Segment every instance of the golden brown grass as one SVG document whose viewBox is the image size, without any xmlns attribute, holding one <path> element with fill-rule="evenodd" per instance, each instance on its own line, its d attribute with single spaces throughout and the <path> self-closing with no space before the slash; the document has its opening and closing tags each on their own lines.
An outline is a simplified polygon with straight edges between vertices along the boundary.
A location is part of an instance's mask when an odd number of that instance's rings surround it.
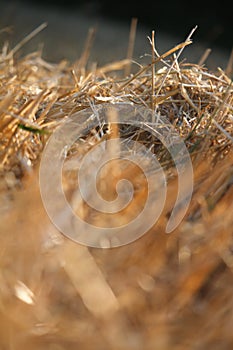
<svg viewBox="0 0 233 350">
<path fill-rule="evenodd" d="M 72 349 L 154 349 L 232 349 L 233 303 L 232 250 L 233 214 L 233 176 L 232 129 L 233 125 L 231 67 L 210 72 L 204 65 L 178 61 L 179 50 L 190 44 L 188 40 L 162 55 L 153 52 L 152 61 L 130 74 L 130 59 L 100 67 L 87 65 L 87 51 L 76 63 L 62 62 L 54 65 L 44 61 L 39 51 L 17 59 L 17 48 L 10 51 L 4 45 L 0 58 L 0 280 L 0 349 L 49 349 L 53 350 Z M 143 237 L 131 244 L 116 249 L 96 249 L 84 247 L 63 237 L 49 221 L 41 201 L 38 182 L 38 166 L 45 142 L 58 124 L 63 118 L 92 105 L 108 102 L 129 102 L 154 108 L 160 113 L 167 116 L 184 140 L 192 158 L 194 173 L 194 190 L 191 204 L 183 221 L 173 233 L 166 235 L 164 230 L 176 196 L 176 174 L 160 145 L 156 145 L 156 152 L 170 175 L 166 205 L 158 223 Z M 136 199 L 141 203 L 142 191 Z"/>
</svg>

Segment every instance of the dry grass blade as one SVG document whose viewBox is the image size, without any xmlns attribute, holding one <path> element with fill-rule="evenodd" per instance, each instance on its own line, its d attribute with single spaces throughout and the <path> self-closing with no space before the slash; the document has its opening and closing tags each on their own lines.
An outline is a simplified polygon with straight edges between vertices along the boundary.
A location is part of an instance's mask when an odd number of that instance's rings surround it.
<svg viewBox="0 0 233 350">
<path fill-rule="evenodd" d="M 140 69 L 137 73 L 119 88 L 118 91 L 122 90 L 127 87 L 130 83 L 148 70 L 151 66 L 160 61 L 161 61 L 175 52 L 184 47 L 191 44 L 193 42 L 189 41 L 186 41 L 186 42 L 179 44 L 165 53 L 163 54 L 159 57 L 155 59 L 149 64 Z"/>
<path fill-rule="evenodd" d="M 136 35 L 137 23 L 137 18 L 133 18 L 131 22 L 130 32 L 129 37 L 129 41 L 127 53 L 126 58 L 127 59 L 129 60 L 129 64 L 126 66 L 125 71 L 125 76 L 128 76 L 130 73 L 131 67 L 131 63 L 133 56 L 134 47 Z"/>
<path fill-rule="evenodd" d="M 42 23 L 41 25 L 34 30 L 18 43 L 9 53 L 7 57 L 8 58 L 10 58 L 15 55 L 15 53 L 21 49 L 24 45 L 34 37 L 40 32 L 47 27 L 47 23 Z"/>
</svg>

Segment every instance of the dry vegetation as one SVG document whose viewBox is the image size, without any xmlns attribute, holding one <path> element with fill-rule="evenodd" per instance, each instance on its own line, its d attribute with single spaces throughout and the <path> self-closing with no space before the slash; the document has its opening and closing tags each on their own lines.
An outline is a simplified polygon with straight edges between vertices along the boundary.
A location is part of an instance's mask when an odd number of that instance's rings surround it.
<svg viewBox="0 0 233 350">
<path fill-rule="evenodd" d="M 232 349 L 233 345 L 233 257 L 232 253 L 233 201 L 233 165 L 232 142 L 233 120 L 231 66 L 211 72 L 205 66 L 203 60 L 196 64 L 178 60 L 180 51 L 190 44 L 190 39 L 160 56 L 152 49 L 151 62 L 142 66 L 136 65 L 131 69 L 132 45 L 128 59 L 101 67 L 88 64 L 90 37 L 82 56 L 76 63 L 61 62 L 55 65 L 44 61 L 39 51 L 23 57 L 19 55 L 21 44 L 11 50 L 4 44 L 0 58 L 0 293 L 0 349 L 49 349 L 53 350 L 72 349 L 134 349 L 178 350 L 185 349 Z M 76 244 L 62 236 L 49 221 L 41 201 L 38 182 L 38 165 L 46 140 L 61 120 L 75 112 L 103 102 L 130 102 L 137 105 L 145 105 L 168 117 L 184 140 L 192 158 L 194 173 L 194 190 L 191 204 L 183 221 L 173 233 L 166 235 L 164 229 L 176 195 L 176 176 L 172 175 L 169 182 L 166 205 L 158 223 L 142 238 L 129 245 L 112 249 L 93 249 Z M 166 169 L 173 173 L 172 163 Z M 154 47 L 152 34 L 150 47 Z"/>
</svg>

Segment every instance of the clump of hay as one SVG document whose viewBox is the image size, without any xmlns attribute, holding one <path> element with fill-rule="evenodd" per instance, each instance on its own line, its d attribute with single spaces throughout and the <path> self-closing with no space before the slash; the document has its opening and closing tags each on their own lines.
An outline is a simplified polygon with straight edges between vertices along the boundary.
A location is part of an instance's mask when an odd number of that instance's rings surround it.
<svg viewBox="0 0 233 350">
<path fill-rule="evenodd" d="M 233 292 L 232 273 L 233 178 L 232 131 L 233 120 L 232 99 L 233 94 L 230 65 L 226 71 L 219 68 L 216 72 L 209 71 L 202 62 L 195 64 L 177 60 L 180 53 L 190 43 L 189 39 L 162 55 L 158 55 L 154 47 L 153 34 L 151 40 L 152 54 L 151 62 L 140 67 L 130 74 L 131 58 L 100 67 L 95 65 L 87 68 L 88 48 L 77 62 L 52 64 L 44 61 L 38 51 L 17 59 L 17 52 L 21 45 L 12 50 L 3 45 L 0 60 L 0 215 L 0 343 L 2 348 L 23 349 L 184 349 L 228 349 L 233 346 L 232 325 Z M 192 159 L 194 172 L 194 190 L 191 204 L 185 217 L 177 229 L 170 236 L 163 233 L 175 198 L 176 176 L 172 164 L 165 159 L 164 164 L 171 175 L 168 188 L 169 194 L 165 208 L 158 223 L 142 238 L 129 245 L 109 250 L 88 248 L 72 242 L 61 235 L 49 221 L 41 202 L 38 186 L 37 170 L 44 145 L 61 120 L 92 105 L 105 103 L 127 102 L 152 108 L 169 119 L 184 141 Z M 164 150 L 158 146 L 156 151 L 163 161 Z M 135 136 L 140 131 L 131 129 Z M 92 138 L 91 132 L 85 140 Z M 145 144 L 149 141 L 144 134 Z"/>
</svg>

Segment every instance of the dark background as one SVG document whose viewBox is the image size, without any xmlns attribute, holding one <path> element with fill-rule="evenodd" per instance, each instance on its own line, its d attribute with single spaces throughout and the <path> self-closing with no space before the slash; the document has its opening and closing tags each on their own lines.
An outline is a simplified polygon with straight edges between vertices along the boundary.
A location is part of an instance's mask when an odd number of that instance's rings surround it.
<svg viewBox="0 0 233 350">
<path fill-rule="evenodd" d="M 211 1 L 174 1 L 169 0 L 157 1 L 142 0 L 138 2 L 130 0 L 121 0 L 115 1 L 103 0 L 99 1 L 69 0 L 0 0 L 0 22 L 2 28 L 10 26 L 12 30 L 6 34 L 2 33 L 0 37 L 2 41 L 6 39 L 13 45 L 46 20 L 48 27 L 33 41 L 34 45 L 40 42 L 44 42 L 44 50 L 45 58 L 52 61 L 67 58 L 72 60 L 78 57 L 84 45 L 88 30 L 91 26 L 98 27 L 92 52 L 92 59 L 104 64 L 110 60 L 120 59 L 125 57 L 127 49 L 130 23 L 133 17 L 138 18 L 135 52 L 136 58 L 150 50 L 147 37 L 151 35 L 152 29 L 156 32 L 155 42 L 159 52 L 163 52 L 185 39 L 192 29 L 197 25 L 198 27 L 193 36 L 194 45 L 190 48 L 184 49 L 189 59 L 196 61 L 207 48 L 211 48 L 212 52 L 208 62 L 211 66 L 226 65 L 232 49 L 232 14 L 230 1 L 223 0 L 218 3 Z M 30 45 L 25 46 L 29 50 L 34 48 Z"/>
<path fill-rule="evenodd" d="M 164 32 L 181 35 L 186 33 L 188 29 L 198 25 L 197 39 L 207 43 L 212 46 L 218 46 L 228 48 L 232 48 L 232 38 L 233 20 L 232 3 L 226 0 L 218 1 L 200 0 L 192 1 L 182 1 L 168 0 L 158 1 L 142 0 L 138 1 L 126 0 L 103 0 L 99 1 L 69 0 L 36 0 L 35 2 L 42 3 L 54 7 L 71 10 L 79 7 L 86 10 L 86 12 L 95 13 L 109 19 L 110 18 L 123 22 L 129 22 L 132 17 L 137 17 L 139 21 L 152 30 L 156 28 Z"/>
</svg>

